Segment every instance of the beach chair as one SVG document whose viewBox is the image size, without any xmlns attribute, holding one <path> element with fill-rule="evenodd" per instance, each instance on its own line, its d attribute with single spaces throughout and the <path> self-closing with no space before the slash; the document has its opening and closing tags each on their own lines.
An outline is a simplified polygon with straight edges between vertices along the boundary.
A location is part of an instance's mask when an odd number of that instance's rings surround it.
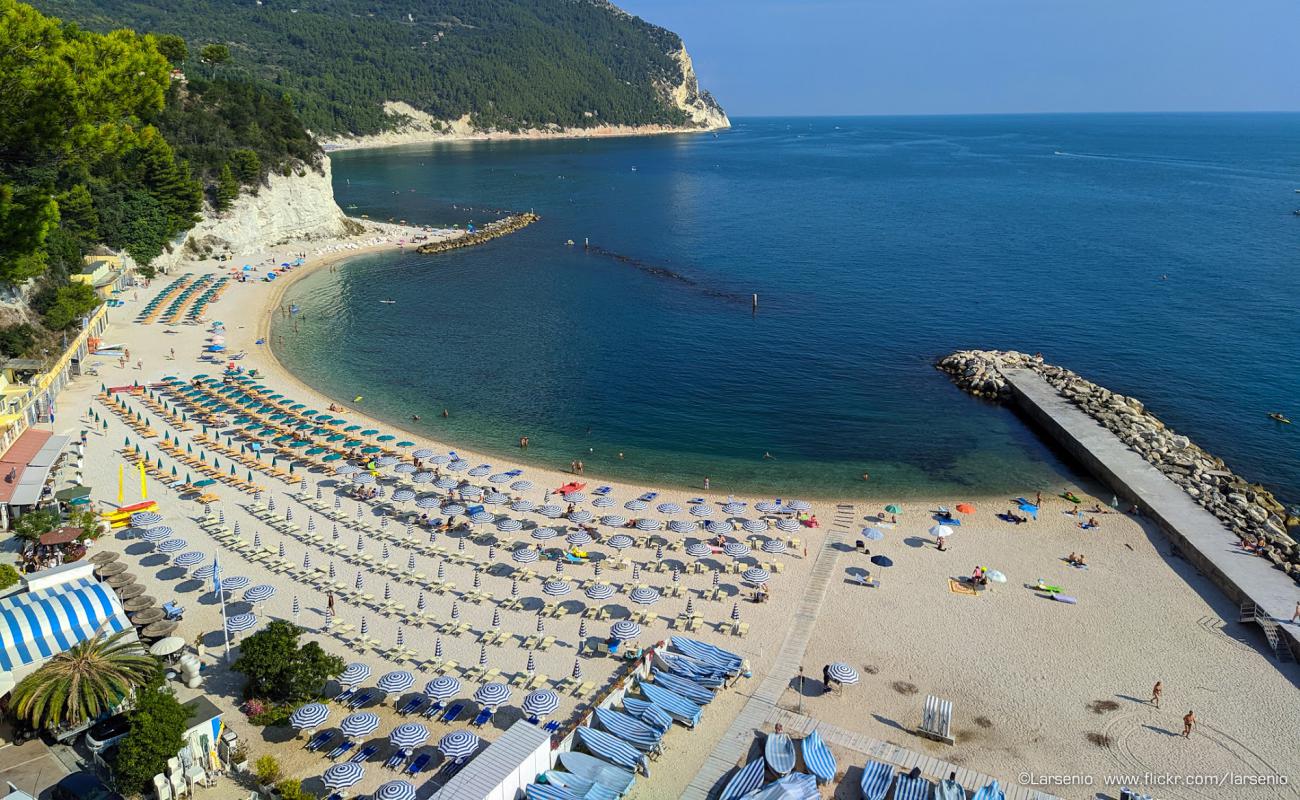
<svg viewBox="0 0 1300 800">
<path fill-rule="evenodd" d="M 352 763 L 356 763 L 360 764 L 365 762 L 378 752 L 378 745 L 370 744 L 355 754 L 348 760 Z"/>
<path fill-rule="evenodd" d="M 306 744 L 304 748 L 311 752 L 315 752 L 321 749 L 333 738 L 334 734 L 332 731 L 322 731 L 315 734 Z"/>
<path fill-rule="evenodd" d="M 460 717 L 465 707 L 463 703 L 456 703 L 449 707 L 443 714 L 440 721 L 447 724 L 451 724 L 457 721 Z"/>
<path fill-rule="evenodd" d="M 441 701 L 438 701 L 431 704 L 423 711 L 421 716 L 425 719 L 431 720 L 446 708 L 446 704 Z"/>
<path fill-rule="evenodd" d="M 349 740 L 344 740 L 326 756 L 331 760 L 336 760 L 347 753 L 355 747 L 355 743 Z"/>
<path fill-rule="evenodd" d="M 425 769 L 431 759 L 431 753 L 424 753 L 419 756 L 406 768 L 405 773 L 411 777 L 417 775 Z"/>
<path fill-rule="evenodd" d="M 410 700 L 400 708 L 398 712 L 401 717 L 415 712 L 424 702 L 424 697 L 415 697 Z"/>
<path fill-rule="evenodd" d="M 348 705 L 349 709 L 356 709 L 362 707 L 376 697 L 372 690 L 366 690 L 352 698 Z"/>
<path fill-rule="evenodd" d="M 918 730 L 920 734 L 934 740 L 952 745 L 956 742 L 950 731 L 951 727 L 952 705 L 951 701 L 945 700 L 933 695 L 927 695 L 923 709 L 923 718 Z"/>
<path fill-rule="evenodd" d="M 488 708 L 483 708 L 471 723 L 471 727 L 481 727 L 491 719 L 494 713 L 492 709 Z"/>
<path fill-rule="evenodd" d="M 405 750 L 398 750 L 386 760 L 384 767 L 391 770 L 396 769 L 400 769 L 409 756 L 409 752 Z"/>
</svg>

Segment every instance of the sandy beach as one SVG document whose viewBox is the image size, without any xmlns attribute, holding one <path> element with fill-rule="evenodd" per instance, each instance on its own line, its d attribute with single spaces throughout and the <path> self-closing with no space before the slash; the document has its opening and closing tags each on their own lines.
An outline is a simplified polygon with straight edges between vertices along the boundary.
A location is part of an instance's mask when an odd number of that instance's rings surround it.
<svg viewBox="0 0 1300 800">
<path fill-rule="evenodd" d="M 893 525 L 881 509 L 894 498 L 864 496 L 812 504 L 821 526 L 789 534 L 799 541 L 785 556 L 754 555 L 784 565 L 771 581 L 772 603 L 747 603 L 738 575 L 723 573 L 724 600 L 700 599 L 711 587 L 711 569 L 679 575 L 680 594 L 642 608 L 614 599 L 613 620 L 648 609 L 642 643 L 664 639 L 689 600 L 705 617 L 699 636 L 748 658 L 755 675 L 710 704 L 698 729 L 669 732 L 664 753 L 632 791 L 635 798 L 677 798 L 776 658 L 828 535 L 832 574 L 803 663 L 807 679 L 801 699 L 791 686 L 780 705 L 834 726 L 996 776 L 1011 786 L 1032 776 L 1090 776 L 1091 785 L 1036 787 L 1064 798 L 1118 797 L 1106 776 L 1148 772 L 1181 776 L 1283 774 L 1299 782 L 1297 666 L 1275 664 L 1255 632 L 1236 623 L 1236 609 L 1203 577 L 1174 555 L 1155 526 L 1121 513 L 1096 514 L 1101 527 L 1082 531 L 1072 503 L 1048 496 L 1038 520 L 1018 526 L 998 519 L 1011 497 L 938 497 L 906 503 Z M 218 486 L 225 521 L 272 548 L 283 542 L 289 562 L 309 557 L 317 569 L 335 560 L 343 582 L 362 571 L 366 592 L 415 607 L 421 592 L 437 618 L 456 613 L 475 632 L 491 630 L 495 605 L 512 593 L 509 569 L 487 569 L 478 579 L 496 601 L 465 600 L 477 563 L 513 567 L 503 550 L 465 543 L 468 560 L 441 559 L 410 551 L 424 576 L 441 567 L 459 590 L 435 595 L 417 580 L 386 579 L 344 559 L 358 533 L 344 526 L 339 553 L 271 529 L 250 511 L 251 498 L 231 487 Z M 378 224 L 358 239 L 293 245 L 236 259 L 250 264 L 308 251 L 307 265 L 274 282 L 234 283 L 207 316 L 225 322 L 228 352 L 247 352 L 239 366 L 257 369 L 263 384 L 318 409 L 347 399 L 323 397 L 283 369 L 263 344 L 285 289 L 310 271 L 348 267 L 347 258 L 397 247 L 418 230 Z M 162 276 L 115 312 L 106 340 L 127 344 L 132 366 L 101 359 L 99 377 L 81 377 L 60 399 L 59 430 L 75 433 L 90 426 L 87 411 L 106 412 L 94 397 L 102 382 L 111 386 L 220 371 L 199 359 L 206 335 L 203 325 L 142 325 L 132 322 L 141 306 L 175 276 Z M 294 598 L 300 602 L 299 622 L 330 651 L 371 666 L 375 677 L 401 665 L 372 651 L 358 652 L 322 630 L 326 592 L 229 552 L 196 522 L 202 509 L 163 486 L 152 490 L 167 521 L 194 551 L 221 555 L 224 571 L 277 587 L 275 598 L 255 608 L 259 618 L 291 618 Z M 142 541 L 108 537 L 96 546 L 120 551 L 151 595 L 188 606 L 179 634 L 208 646 L 207 691 L 233 713 L 242 681 L 220 664 L 220 612 L 201 581 L 190 580 Z M 523 671 L 530 651 L 517 642 L 535 631 L 542 579 L 555 568 L 544 561 L 531 565 L 540 578 L 521 584 L 522 607 L 501 613 L 507 644 L 487 646 L 488 664 L 508 675 Z M 328 761 L 294 743 L 292 730 L 256 728 L 234 712 L 228 720 L 258 753 L 273 752 L 309 789 Z M 137 437 L 110 414 L 107 429 L 96 428 L 88 446 L 86 477 L 96 501 L 113 502 L 123 437 Z M 621 484 L 586 475 L 588 489 L 609 484 L 616 512 L 634 518 L 622 503 L 657 491 L 645 514 L 662 520 L 690 518 L 653 509 L 665 501 L 686 510 L 698 497 L 715 510 L 730 498 L 687 489 Z M 291 497 L 303 475 L 328 505 L 348 488 L 328 472 L 298 472 L 291 484 L 256 475 L 280 507 L 326 534 L 334 524 Z M 544 619 L 555 645 L 533 653 L 538 671 L 557 682 L 573 672 L 581 614 Z M 1162 798 L 1296 798 L 1295 786 L 1167 786 L 1144 788 Z M 953 701 L 957 745 L 938 745 L 914 734 L 927 693 Z M 366 619 L 370 635 L 389 648 L 399 633 L 397 617 L 339 601 L 339 619 L 356 626 Z M 844 785 L 824 788 L 824 796 L 854 797 L 864 755 L 833 741 Z M 937 506 L 975 505 L 942 552 L 929 532 Z M 822 696 L 821 666 L 840 660 L 859 670 L 862 682 Z M 574 475 L 528 467 L 526 499 L 541 504 L 544 492 L 576 479 Z M 402 432 L 401 437 L 500 472 L 520 466 Z M 471 668 L 480 658 L 478 635 L 441 636 L 445 656 Z M 671 591 L 671 571 L 654 571 L 655 549 L 633 548 L 622 555 L 644 565 L 639 582 Z M 977 566 L 1002 571 L 1008 580 L 973 595 L 952 587 Z M 604 686 L 617 662 L 594 658 L 581 660 L 583 680 Z M 881 528 L 885 538 L 865 544 L 894 565 L 879 567 L 854 546 L 864 526 Z M 404 628 L 405 639 L 427 659 L 436 641 L 432 628 Z M 370 791 L 392 775 L 375 763 L 355 792 Z M 488 739 L 519 717 L 511 708 L 481 732 Z M 1079 600 L 1069 605 L 1033 588 L 1040 580 Z M 1190 739 L 1181 738 L 1182 716 L 1191 708 L 1201 723 Z M 398 720 L 389 697 L 376 738 L 383 738 Z M 749 629 L 743 638 L 729 633 L 733 603 Z M 392 430 L 351 409 L 341 416 L 362 426 Z M 669 548 L 664 563 L 683 569 L 695 560 Z M 364 535 L 366 554 L 381 561 L 379 536 Z M 1146 703 L 1157 680 L 1166 687 L 1161 709 Z M 570 693 L 554 717 L 563 720 L 580 707 Z M 630 572 L 609 570 L 601 578 L 631 587 Z M 1110 502 L 1074 485 L 1086 508 Z M 589 620 L 589 636 L 605 636 L 610 621 Z M 1064 555 L 1083 552 L 1089 568 L 1066 565 Z M 881 582 L 875 589 L 857 584 L 864 569 Z M 594 577 L 585 564 L 566 573 L 580 581 Z M 434 674 L 405 665 L 416 673 L 415 692 Z M 404 569 L 409 554 L 396 547 L 390 561 Z M 431 723 L 430 748 L 448 727 Z M 465 540 L 446 536 L 440 543 L 453 551 Z M 200 261 L 195 273 L 230 268 Z M 365 520 L 379 526 L 372 507 L 361 507 Z M 580 589 L 562 603 L 585 603 Z M 750 508 L 764 497 L 740 497 Z M 512 706 L 526 693 L 515 687 Z"/>
</svg>

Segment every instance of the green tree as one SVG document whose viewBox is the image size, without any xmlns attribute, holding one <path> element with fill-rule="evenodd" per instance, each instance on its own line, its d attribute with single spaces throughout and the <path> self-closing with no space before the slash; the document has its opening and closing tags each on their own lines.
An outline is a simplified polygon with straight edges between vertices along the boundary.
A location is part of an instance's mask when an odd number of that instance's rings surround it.
<svg viewBox="0 0 1300 800">
<path fill-rule="evenodd" d="M 240 148 L 231 152 L 230 161 L 234 174 L 243 186 L 255 186 L 262 178 L 262 167 L 261 160 L 256 151 L 249 148 Z"/>
<path fill-rule="evenodd" d="M 168 759 L 174 757 L 184 744 L 184 737 L 190 713 L 175 697 L 167 686 L 157 685 L 143 688 L 138 692 L 135 707 L 130 713 L 128 732 L 120 744 L 112 770 L 115 785 L 122 793 L 148 795 L 152 790 L 153 776 L 165 771 Z"/>
<path fill-rule="evenodd" d="M 221 168 L 220 174 L 215 187 L 214 206 L 218 211 L 224 211 L 228 209 L 238 195 L 239 185 L 234 176 L 229 163 L 225 163 Z"/>
<path fill-rule="evenodd" d="M 103 242 L 114 249 L 125 250 L 139 263 L 147 264 L 160 255 L 173 233 L 166 208 L 148 192 L 136 187 L 115 186 L 106 189 L 96 198 L 101 220 L 100 230 Z"/>
<path fill-rule="evenodd" d="M 342 658 L 326 653 L 315 641 L 299 646 L 298 640 L 303 631 L 300 627 L 283 620 L 273 620 L 260 631 L 245 639 L 241 645 L 239 658 L 231 665 L 234 670 L 243 673 L 247 680 L 245 695 L 288 703 L 301 702 L 318 696 L 328 679 L 342 671 L 344 664 Z"/>
<path fill-rule="evenodd" d="M 22 579 L 19 573 L 11 564 L 0 564 L 0 590 L 6 589 L 18 583 Z"/>
<path fill-rule="evenodd" d="M 0 355 L 9 358 L 15 358 L 22 357 L 28 354 L 36 344 L 39 338 L 37 330 L 31 325 L 26 323 L 17 323 L 0 328 Z"/>
<path fill-rule="evenodd" d="M 179 66 L 184 63 L 188 56 L 188 49 L 185 41 L 182 37 L 172 34 L 156 34 L 154 38 L 155 44 L 159 52 L 174 66 Z"/>
<path fill-rule="evenodd" d="M 85 283 L 73 282 L 60 287 L 55 291 L 53 305 L 45 312 L 44 319 L 46 326 L 53 330 L 66 330 L 74 325 L 100 305 L 101 299 L 92 287 Z"/>
<path fill-rule="evenodd" d="M 18 716 L 39 728 L 79 724 L 109 711 L 134 690 L 148 682 L 159 670 L 158 661 L 146 653 L 138 642 L 124 639 L 129 629 L 104 637 L 102 629 L 93 636 L 56 655 L 36 671 L 24 678 L 13 690 L 10 705 Z"/>
<path fill-rule="evenodd" d="M 230 60 L 230 51 L 227 45 L 219 43 L 215 43 L 204 46 L 201 50 L 200 55 L 201 59 L 205 62 L 212 65 L 219 65 L 225 63 Z"/>
<path fill-rule="evenodd" d="M 55 529 L 59 522 L 59 517 L 53 512 L 46 510 L 40 510 L 24 514 L 12 525 L 12 531 L 16 537 L 30 542 L 34 542 L 39 539 L 41 535 Z"/>
<path fill-rule="evenodd" d="M 61 227 L 70 234 L 83 242 L 97 242 L 99 220 L 89 191 L 85 184 L 77 183 L 57 197 Z"/>
</svg>

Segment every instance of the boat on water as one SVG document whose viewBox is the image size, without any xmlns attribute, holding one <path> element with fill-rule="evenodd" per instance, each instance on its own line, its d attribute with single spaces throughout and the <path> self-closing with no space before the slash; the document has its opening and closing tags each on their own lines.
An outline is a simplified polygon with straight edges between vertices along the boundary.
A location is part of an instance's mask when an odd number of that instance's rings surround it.
<svg viewBox="0 0 1300 800">
<path fill-rule="evenodd" d="M 395 304 L 396 302 L 395 300 L 387 299 L 383 300 L 378 301 L 383 304 Z"/>
<path fill-rule="evenodd" d="M 784 776 L 788 774 L 794 769 L 796 756 L 793 742 L 790 736 L 784 733 L 774 733 L 768 734 L 765 744 L 764 753 L 767 765 L 777 776 Z"/>
<path fill-rule="evenodd" d="M 1268 415 L 1270 419 L 1283 424 L 1292 424 L 1291 420 L 1282 414 L 1277 412 L 1270 412 Z"/>
</svg>

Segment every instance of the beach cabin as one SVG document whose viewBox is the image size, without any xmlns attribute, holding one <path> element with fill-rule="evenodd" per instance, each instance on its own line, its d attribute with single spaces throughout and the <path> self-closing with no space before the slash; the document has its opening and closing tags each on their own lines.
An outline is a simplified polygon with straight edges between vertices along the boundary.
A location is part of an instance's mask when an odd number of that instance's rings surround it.
<svg viewBox="0 0 1300 800">
<path fill-rule="evenodd" d="M 550 734 L 524 720 L 520 720 L 476 756 L 438 791 L 432 795 L 431 800 L 513 800 L 524 795 L 524 788 L 540 774 L 550 769 L 552 764 Z"/>
<path fill-rule="evenodd" d="M 68 277 L 73 281 L 86 284 L 92 287 L 102 298 L 107 299 L 123 287 L 129 267 L 124 256 L 101 245 L 91 250 L 84 258 L 81 271 Z"/>
</svg>

